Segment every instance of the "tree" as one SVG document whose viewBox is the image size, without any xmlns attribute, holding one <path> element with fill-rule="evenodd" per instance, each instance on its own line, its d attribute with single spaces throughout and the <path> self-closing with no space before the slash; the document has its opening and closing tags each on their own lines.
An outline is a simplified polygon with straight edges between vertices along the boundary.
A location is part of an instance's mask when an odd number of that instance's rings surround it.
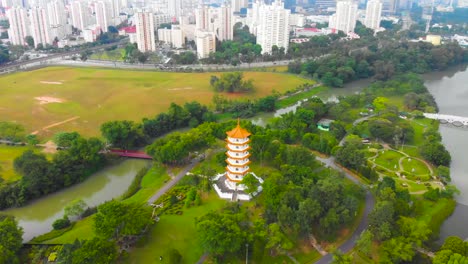
<svg viewBox="0 0 468 264">
<path fill-rule="evenodd" d="M 226 92 L 230 93 L 237 92 L 250 92 L 254 90 L 253 84 L 253 80 L 249 80 L 243 81 L 243 73 L 239 72 L 234 72 L 232 73 L 226 73 L 222 74 L 220 78 L 216 80 L 212 78 L 209 83 L 213 83 L 212 86 L 217 92 Z"/>
<path fill-rule="evenodd" d="M 349 264 L 353 263 L 352 256 L 348 255 L 346 255 L 339 250 L 335 250 L 333 253 L 333 258 L 331 264 Z"/>
<path fill-rule="evenodd" d="M 25 39 L 25 41 L 30 48 L 34 48 L 35 46 L 34 40 L 32 36 L 26 36 Z"/>
<path fill-rule="evenodd" d="M 273 223 L 268 226 L 268 231 L 266 248 L 270 250 L 270 254 L 273 255 L 272 253 L 277 252 L 282 253 L 293 248 L 293 244 L 281 230 L 279 225 L 277 223 Z"/>
<path fill-rule="evenodd" d="M 2 252 L 0 256 L 0 264 L 15 264 L 19 263 L 18 254 L 22 246 L 22 238 L 23 232 L 22 228 L 18 226 L 17 222 L 13 216 L 0 215 L 0 252 Z"/>
<path fill-rule="evenodd" d="M 382 249 L 383 253 L 382 258 L 383 263 L 399 263 L 403 261 L 411 261 L 415 255 L 415 251 L 410 243 L 407 243 L 404 237 L 400 236 L 400 237 L 393 238 L 387 241 L 382 244 Z"/>
<path fill-rule="evenodd" d="M 55 134 L 53 138 L 54 143 L 59 147 L 67 148 L 71 146 L 73 141 L 74 141 L 80 137 L 80 135 L 76 132 L 60 132 L 56 134 Z"/>
<path fill-rule="evenodd" d="M 36 135 L 34 135 L 30 134 L 26 136 L 25 139 L 28 145 L 33 146 L 37 145 L 38 143 L 39 145 L 39 140 Z"/>
<path fill-rule="evenodd" d="M 438 166 L 442 165 L 445 166 L 449 166 L 451 161 L 451 157 L 449 152 L 446 150 L 445 146 L 438 142 L 424 142 L 426 143 L 421 146 L 420 151 L 421 155 L 427 160 Z"/>
<path fill-rule="evenodd" d="M 360 143 L 356 143 L 347 141 L 342 148 L 339 148 L 336 153 L 336 157 L 337 161 L 346 167 L 353 168 L 351 169 L 359 170 L 361 166 L 365 165 L 365 159 L 364 154 L 360 149 Z"/>
<path fill-rule="evenodd" d="M 24 137 L 24 132 L 25 130 L 23 126 L 19 124 L 13 122 L 1 121 L 0 124 L 0 139 L 1 139 L 7 140 L 15 142 L 22 141 Z"/>
<path fill-rule="evenodd" d="M 441 250 L 449 250 L 453 252 L 453 253 L 457 253 L 463 255 L 465 255 L 467 250 L 464 242 L 460 237 L 454 236 L 450 236 L 446 238 L 444 243 L 441 248 Z"/>
<path fill-rule="evenodd" d="M 93 239 L 85 241 L 80 248 L 79 248 L 72 253 L 72 263 L 91 264 L 107 264 L 114 263 L 118 256 L 117 247 L 114 241 L 100 238 L 95 236 Z"/>
<path fill-rule="evenodd" d="M 246 192 L 249 194 L 251 194 L 258 190 L 257 189 L 259 184 L 258 180 L 250 173 L 246 175 L 241 182 L 246 188 Z"/>
<path fill-rule="evenodd" d="M 363 253 L 368 256 L 372 253 L 372 249 L 373 233 L 368 230 L 364 230 L 360 235 L 357 241 L 356 240 L 356 245 L 357 249 Z"/>
<path fill-rule="evenodd" d="M 128 235 L 139 235 L 151 222 L 151 208 L 144 205 L 133 204 L 129 204 L 113 200 L 99 206 L 95 217 L 94 226 L 95 231 L 98 236 L 108 239 L 109 238 L 117 238 Z"/>
<path fill-rule="evenodd" d="M 211 212 L 196 220 L 196 226 L 198 238 L 202 247 L 205 251 L 218 256 L 225 255 L 223 254 L 238 252 L 244 244 L 244 236 L 245 236 L 236 220 L 235 216 L 231 214 Z"/>
<path fill-rule="evenodd" d="M 85 210 L 85 209 L 87 206 L 87 204 L 81 199 L 75 199 L 66 206 L 64 210 L 65 214 L 65 216 L 72 217 L 80 217 Z"/>
<path fill-rule="evenodd" d="M 442 166 L 438 166 L 437 170 L 437 174 L 443 181 L 447 183 L 451 181 L 450 172 L 450 168 L 440 165 Z"/>
<path fill-rule="evenodd" d="M 52 226 L 54 230 L 59 230 L 67 227 L 70 226 L 71 223 L 68 217 L 66 216 L 63 217 L 63 218 L 55 220 L 52 225 Z"/>
<path fill-rule="evenodd" d="M 113 146 L 125 149 L 128 149 L 137 146 L 146 141 L 141 125 L 135 123 L 132 121 L 123 120 L 125 121 L 110 121 L 105 123 L 101 125 L 101 133 Z"/>
</svg>

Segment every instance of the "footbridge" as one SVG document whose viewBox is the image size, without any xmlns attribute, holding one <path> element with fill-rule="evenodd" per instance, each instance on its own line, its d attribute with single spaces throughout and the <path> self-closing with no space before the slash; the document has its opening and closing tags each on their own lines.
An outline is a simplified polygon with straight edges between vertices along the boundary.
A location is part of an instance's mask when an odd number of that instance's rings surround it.
<svg viewBox="0 0 468 264">
<path fill-rule="evenodd" d="M 122 157 L 134 158 L 143 159 L 152 159 L 152 157 L 147 154 L 143 152 L 135 151 L 124 150 L 112 149 L 110 152 Z"/>
<path fill-rule="evenodd" d="M 441 124 L 449 123 L 454 125 L 455 126 L 468 126 L 468 117 L 456 116 L 452 115 L 448 115 L 433 113 L 423 113 L 424 117 L 431 119 L 439 120 Z"/>
</svg>

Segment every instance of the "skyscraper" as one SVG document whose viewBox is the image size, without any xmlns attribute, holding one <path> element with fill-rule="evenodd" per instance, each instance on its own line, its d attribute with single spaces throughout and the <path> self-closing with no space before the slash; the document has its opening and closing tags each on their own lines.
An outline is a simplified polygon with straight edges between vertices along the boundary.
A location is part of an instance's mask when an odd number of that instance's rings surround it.
<svg viewBox="0 0 468 264">
<path fill-rule="evenodd" d="M 49 20 L 47 14 L 46 9 L 42 7 L 33 7 L 30 11 L 31 27 L 31 31 L 34 41 L 36 48 L 40 44 L 44 45 L 48 44 L 52 44 L 53 40 L 51 36 Z"/>
<path fill-rule="evenodd" d="M 122 10 L 122 5 L 121 0 L 110 0 L 109 24 L 112 25 L 117 25 L 121 23 L 120 14 L 121 8 Z"/>
<path fill-rule="evenodd" d="M 54 40 L 56 36 L 58 39 L 62 39 L 67 34 L 71 33 L 71 27 L 67 23 L 67 19 L 65 11 L 65 6 L 63 0 L 54 0 L 54 1 L 47 3 L 47 10 L 51 31 L 51 35 Z"/>
<path fill-rule="evenodd" d="M 367 4 L 364 25 L 369 28 L 376 30 L 380 28 L 381 16 L 383 3 L 379 0 L 369 0 Z"/>
<path fill-rule="evenodd" d="M 27 14 L 26 9 L 19 7 L 13 7 L 5 11 L 10 24 L 10 28 L 8 29 L 8 33 L 10 41 L 13 45 L 27 45 L 25 38 L 28 34 L 28 27 L 29 23 Z"/>
<path fill-rule="evenodd" d="M 220 41 L 228 40 L 232 40 L 233 39 L 233 35 L 232 10 L 230 6 L 225 5 L 221 6 L 219 11 L 220 11 L 218 23 L 217 36 Z"/>
<path fill-rule="evenodd" d="M 135 15 L 136 31 L 137 45 L 139 50 L 143 52 L 156 51 L 155 37 L 154 26 L 154 18 L 152 12 L 137 12 Z"/>
<path fill-rule="evenodd" d="M 231 0 L 231 5 L 233 13 L 234 12 L 241 12 L 239 11 L 243 8 L 248 8 L 248 0 Z"/>
<path fill-rule="evenodd" d="M 108 26 L 110 25 L 111 17 L 111 10 L 108 8 L 110 7 L 108 2 L 104 1 L 97 1 L 99 2 L 95 3 L 96 23 L 101 29 L 102 32 L 107 32 L 108 30 Z"/>
<path fill-rule="evenodd" d="M 71 11 L 72 25 L 76 28 L 80 30 L 84 30 L 89 24 L 90 18 L 89 19 L 90 14 L 86 3 L 78 0 L 74 0 L 76 1 L 71 2 Z"/>
<path fill-rule="evenodd" d="M 262 53 L 271 53 L 273 46 L 282 47 L 287 50 L 289 43 L 289 22 L 290 10 L 284 8 L 284 5 L 281 0 L 276 0 L 270 5 L 260 5 L 259 10 L 259 17 L 257 33 L 257 42 L 262 48 Z"/>
<path fill-rule="evenodd" d="M 346 33 L 350 32 L 354 32 L 355 26 L 356 26 L 357 14 L 358 7 L 357 3 L 352 0 L 337 1 L 336 13 L 331 16 L 329 22 L 329 27 L 333 29 L 340 30 Z"/>
</svg>

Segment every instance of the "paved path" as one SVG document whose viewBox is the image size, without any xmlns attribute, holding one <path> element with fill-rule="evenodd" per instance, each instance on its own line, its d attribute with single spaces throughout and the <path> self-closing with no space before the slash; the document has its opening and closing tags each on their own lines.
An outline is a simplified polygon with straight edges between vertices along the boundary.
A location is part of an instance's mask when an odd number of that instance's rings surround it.
<svg viewBox="0 0 468 264">
<path fill-rule="evenodd" d="M 356 229 L 350 238 L 341 245 L 338 249 L 345 253 L 351 250 L 355 245 L 356 241 L 361 233 L 368 227 L 368 218 L 369 214 L 373 208 L 375 203 L 375 199 L 369 190 L 366 184 L 361 182 L 348 172 L 344 170 L 340 167 L 336 165 L 334 157 L 325 158 L 315 157 L 320 161 L 329 167 L 344 173 L 345 177 L 347 178 L 356 184 L 366 189 L 365 206 L 363 215 L 361 221 Z M 319 264 L 326 264 L 331 262 L 333 255 L 329 253 L 314 263 Z"/>
<path fill-rule="evenodd" d="M 154 203 L 157 200 L 164 194 L 174 186 L 191 170 L 200 162 L 200 158 L 198 157 L 190 161 L 190 163 L 172 179 L 155 193 L 148 201 L 149 206 L 150 205 Z"/>
</svg>

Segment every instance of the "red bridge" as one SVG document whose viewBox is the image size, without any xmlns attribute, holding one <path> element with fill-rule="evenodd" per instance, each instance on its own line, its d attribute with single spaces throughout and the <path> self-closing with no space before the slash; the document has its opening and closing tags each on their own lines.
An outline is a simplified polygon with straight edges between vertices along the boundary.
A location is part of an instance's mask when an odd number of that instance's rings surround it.
<svg viewBox="0 0 468 264">
<path fill-rule="evenodd" d="M 123 150 L 119 150 L 113 149 L 115 150 L 110 150 L 111 153 L 114 153 L 122 157 L 136 158 L 143 159 L 152 159 L 152 157 L 143 152 L 135 151 Z"/>
</svg>

